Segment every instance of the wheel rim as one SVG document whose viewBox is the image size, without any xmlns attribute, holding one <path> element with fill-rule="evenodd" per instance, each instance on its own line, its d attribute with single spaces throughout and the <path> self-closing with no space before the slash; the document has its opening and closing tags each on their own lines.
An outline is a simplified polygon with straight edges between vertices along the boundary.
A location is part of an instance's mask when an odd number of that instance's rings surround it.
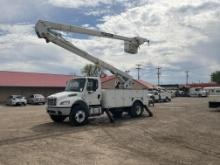
<svg viewBox="0 0 220 165">
<path fill-rule="evenodd" d="M 142 108 L 140 105 L 137 105 L 136 108 L 136 114 L 139 115 L 141 114 Z"/>
<path fill-rule="evenodd" d="M 81 123 L 85 120 L 86 116 L 84 111 L 79 110 L 75 115 L 75 120 L 79 123 Z"/>
</svg>

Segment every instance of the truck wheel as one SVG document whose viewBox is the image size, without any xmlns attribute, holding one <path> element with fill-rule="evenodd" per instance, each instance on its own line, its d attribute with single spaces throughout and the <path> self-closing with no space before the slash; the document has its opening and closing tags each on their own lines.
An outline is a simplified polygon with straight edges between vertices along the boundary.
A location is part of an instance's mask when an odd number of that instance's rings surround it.
<svg viewBox="0 0 220 165">
<path fill-rule="evenodd" d="M 87 124 L 88 120 L 88 112 L 85 107 L 84 107 L 80 105 L 78 106 L 74 106 L 71 111 L 69 118 L 71 125 L 73 125 L 78 126 Z"/>
<path fill-rule="evenodd" d="M 139 102 L 135 102 L 131 108 L 130 112 L 130 116 L 133 117 L 137 117 L 142 115 L 143 113 L 143 105 Z"/>
<path fill-rule="evenodd" d="M 50 115 L 50 117 L 54 122 L 59 123 L 63 122 L 65 120 L 66 116 L 60 116 L 54 115 Z"/>
</svg>

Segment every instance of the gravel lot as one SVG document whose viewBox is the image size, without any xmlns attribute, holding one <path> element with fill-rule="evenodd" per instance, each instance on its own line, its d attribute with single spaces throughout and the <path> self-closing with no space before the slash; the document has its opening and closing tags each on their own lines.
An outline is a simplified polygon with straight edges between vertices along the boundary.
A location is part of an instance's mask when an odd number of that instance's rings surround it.
<svg viewBox="0 0 220 165">
<path fill-rule="evenodd" d="M 159 164 L 164 165 L 188 164 L 197 165 L 220 165 L 220 110 L 210 110 L 208 107 L 208 98 L 174 98 L 171 103 L 163 103 L 157 104 L 151 109 L 154 113 L 154 117 L 150 118 L 146 114 L 142 117 L 134 119 L 125 116 L 122 120 L 118 120 L 113 124 L 109 123 L 108 118 L 104 116 L 95 119 L 91 119 L 88 125 L 81 127 L 72 127 L 66 122 L 59 124 L 53 123 L 45 112 L 45 106 L 41 105 L 37 106 L 13 107 L 0 106 L 0 164 L 20 165 L 32 164 L 65 164 L 72 165 L 76 164 L 103 165 L 135 165 L 146 165 L 151 164 L 155 165 Z"/>
</svg>

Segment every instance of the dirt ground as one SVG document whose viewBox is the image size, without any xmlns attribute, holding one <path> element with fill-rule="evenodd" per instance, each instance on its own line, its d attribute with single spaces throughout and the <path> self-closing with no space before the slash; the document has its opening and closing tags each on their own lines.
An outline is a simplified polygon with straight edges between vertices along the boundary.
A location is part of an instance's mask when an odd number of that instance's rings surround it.
<svg viewBox="0 0 220 165">
<path fill-rule="evenodd" d="M 122 120 L 118 120 L 113 124 L 109 123 L 107 116 L 99 117 L 95 119 L 91 119 L 88 125 L 81 127 L 72 127 L 66 122 L 59 124 L 53 123 L 48 116 L 43 105 L 38 106 L 12 107 L 0 106 L 0 164 L 7 165 L 15 165 L 55 164 L 82 165 L 86 164 L 93 165 L 149 165 L 155 165 L 159 164 L 164 165 L 175 165 L 179 164 L 188 165 L 220 165 L 220 111 L 208 109 L 208 98 L 174 98 L 171 103 L 160 103 L 151 108 L 155 116 L 151 118 L 146 114 L 142 117 L 134 119 L 125 116 Z"/>
</svg>

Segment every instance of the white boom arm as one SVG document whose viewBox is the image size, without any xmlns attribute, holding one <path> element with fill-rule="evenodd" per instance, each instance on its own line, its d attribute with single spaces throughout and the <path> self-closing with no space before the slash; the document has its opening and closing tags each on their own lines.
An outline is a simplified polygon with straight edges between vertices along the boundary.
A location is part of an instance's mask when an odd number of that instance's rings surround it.
<svg viewBox="0 0 220 165">
<path fill-rule="evenodd" d="M 114 39 L 123 40 L 124 42 L 124 48 L 125 52 L 132 53 L 132 54 L 137 53 L 138 47 L 145 42 L 149 42 L 149 40 L 142 38 L 138 37 L 130 38 L 112 34 L 89 29 L 86 29 L 81 27 L 50 22 L 46 21 L 39 20 L 36 24 L 35 26 L 35 30 L 39 38 L 45 38 L 47 42 L 51 42 L 76 54 L 108 70 L 112 73 L 119 77 L 120 83 L 120 87 L 124 88 L 128 88 L 132 86 L 132 77 L 126 73 L 112 66 L 97 58 L 78 48 L 68 41 L 63 38 L 61 34 L 53 30 L 56 30 L 65 32 L 69 32 L 85 34 L 94 36 L 110 38 Z"/>
</svg>

